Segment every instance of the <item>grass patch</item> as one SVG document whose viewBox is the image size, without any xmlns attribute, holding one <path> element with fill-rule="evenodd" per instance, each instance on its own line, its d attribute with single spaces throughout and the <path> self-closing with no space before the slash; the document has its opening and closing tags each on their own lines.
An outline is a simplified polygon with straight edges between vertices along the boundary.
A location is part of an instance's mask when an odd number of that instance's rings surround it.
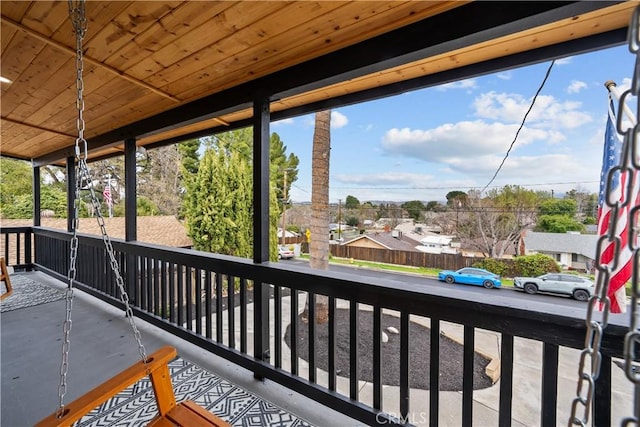
<svg viewBox="0 0 640 427">
<path fill-rule="evenodd" d="M 442 269 L 409 266 L 405 266 L 393 264 L 380 263 L 344 258 L 330 257 L 329 263 L 334 264 L 346 265 L 356 267 L 375 269 L 379 270 L 413 274 L 420 275 L 431 278 L 437 278 L 439 273 Z M 509 278 L 501 278 L 502 286 L 513 287 L 513 280 Z M 309 254 L 301 254 L 299 258 L 309 259 Z"/>
</svg>

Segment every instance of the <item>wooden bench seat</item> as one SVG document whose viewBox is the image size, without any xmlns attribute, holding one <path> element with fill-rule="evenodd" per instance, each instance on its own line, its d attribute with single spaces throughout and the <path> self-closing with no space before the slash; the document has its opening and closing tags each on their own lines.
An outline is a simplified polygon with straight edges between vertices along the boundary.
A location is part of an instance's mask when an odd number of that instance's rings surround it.
<svg viewBox="0 0 640 427">
<path fill-rule="evenodd" d="M 64 413 L 62 417 L 57 417 L 55 412 L 35 425 L 39 427 L 48 427 L 55 426 L 62 427 L 70 426 L 94 408 L 109 399 L 117 393 L 149 375 L 154 391 L 159 414 L 147 425 L 155 427 L 176 426 L 201 427 L 214 426 L 218 427 L 229 426 L 227 422 L 217 417 L 192 401 L 188 400 L 177 404 L 173 390 L 168 364 L 172 360 L 178 355 L 175 348 L 166 345 L 149 356 L 146 364 L 141 361 L 128 368 L 64 407 Z"/>
<path fill-rule="evenodd" d="M 0 281 L 4 282 L 5 288 L 6 288 L 6 292 L 0 296 L 0 300 L 1 300 L 9 296 L 13 293 L 13 290 L 10 279 L 5 260 L 3 257 L 0 257 Z"/>
</svg>

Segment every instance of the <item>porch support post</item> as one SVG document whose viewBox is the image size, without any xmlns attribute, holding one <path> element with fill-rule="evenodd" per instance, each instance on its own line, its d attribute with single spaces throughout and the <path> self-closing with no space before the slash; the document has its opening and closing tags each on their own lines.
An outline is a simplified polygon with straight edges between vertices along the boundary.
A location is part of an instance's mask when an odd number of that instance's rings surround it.
<svg viewBox="0 0 640 427">
<path fill-rule="evenodd" d="M 33 226 L 41 226 L 41 191 L 40 178 L 41 174 L 40 167 L 34 165 L 33 170 L 33 180 L 32 184 L 33 190 Z"/>
<path fill-rule="evenodd" d="M 75 215 L 74 210 L 76 186 L 76 180 L 75 157 L 71 156 L 66 158 L 67 186 L 67 232 L 73 232 L 75 226 L 74 221 Z"/>
<path fill-rule="evenodd" d="M 125 241 L 133 241 L 137 240 L 137 205 L 136 201 L 137 197 L 136 178 L 136 138 L 125 139 L 124 163 L 125 173 Z"/>
<path fill-rule="evenodd" d="M 253 257 L 254 263 L 261 263 L 269 261 L 269 176 L 270 154 L 269 124 L 270 120 L 269 99 L 265 96 L 257 96 L 253 105 L 253 231 L 254 238 L 253 243 Z M 270 335 L 269 326 L 269 284 L 261 283 L 254 283 L 254 358 L 261 361 L 268 361 L 270 357 L 269 342 Z M 259 373 L 254 373 L 256 379 L 265 380 Z"/>
<path fill-rule="evenodd" d="M 129 138 L 124 141 L 124 162 L 125 184 L 125 241 L 133 241 L 137 240 L 137 207 L 136 156 L 136 138 Z M 127 254 L 126 259 L 126 273 L 127 291 L 133 303 L 137 303 L 139 292 L 136 292 L 136 280 L 138 267 L 135 256 L 131 254 Z"/>
</svg>

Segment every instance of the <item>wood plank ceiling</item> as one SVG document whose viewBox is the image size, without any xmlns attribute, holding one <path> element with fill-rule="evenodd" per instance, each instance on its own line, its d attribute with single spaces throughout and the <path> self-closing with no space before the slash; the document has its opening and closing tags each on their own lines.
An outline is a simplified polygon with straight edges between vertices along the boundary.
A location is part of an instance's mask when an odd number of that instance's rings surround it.
<svg viewBox="0 0 640 427">
<path fill-rule="evenodd" d="M 245 98 L 212 104 L 209 114 L 193 114 L 186 120 L 167 120 L 165 128 L 157 122 L 174 111 L 183 112 L 200 102 L 232 96 L 236 88 L 264 88 L 272 98 L 271 113 L 298 111 L 349 95 L 371 91 L 482 63 L 619 30 L 625 31 L 637 2 L 542 2 L 520 3 L 512 18 L 495 12 L 500 5 L 492 2 L 436 1 L 224 1 L 220 2 L 190 1 L 88 1 L 86 8 L 89 27 L 84 42 L 84 79 L 86 139 L 96 141 L 93 158 L 121 151 L 123 137 L 136 136 L 138 145 L 147 145 L 204 131 L 214 132 L 247 122 L 253 113 Z M 12 83 L 1 83 L 1 154 L 15 158 L 61 160 L 75 139 L 76 117 L 75 41 L 68 15 L 67 1 L 1 1 L 1 40 L 0 75 Z M 300 84 L 271 84 L 303 74 L 322 58 L 327 58 L 315 82 L 300 78 Z M 127 126 L 153 120 L 153 127 L 129 136 Z M 348 65 L 329 66 L 330 62 L 348 55 L 359 57 Z M 477 14 L 486 10 L 486 19 L 477 20 Z M 362 97 L 384 96 L 383 91 Z M 394 39 L 395 34 L 404 34 L 405 39 Z M 531 16 L 519 12 L 528 8 Z"/>
</svg>

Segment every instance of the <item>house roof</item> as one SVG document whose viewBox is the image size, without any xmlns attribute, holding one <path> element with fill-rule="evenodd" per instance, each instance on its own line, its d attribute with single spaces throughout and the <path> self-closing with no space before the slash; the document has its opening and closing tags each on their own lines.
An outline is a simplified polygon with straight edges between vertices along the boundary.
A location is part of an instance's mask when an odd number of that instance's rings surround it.
<svg viewBox="0 0 640 427">
<path fill-rule="evenodd" d="M 526 250 L 560 253 L 576 253 L 595 260 L 597 247 L 597 243 L 599 236 L 592 234 L 558 233 L 548 233 L 528 231 L 524 237 L 524 242 Z"/>
<path fill-rule="evenodd" d="M 393 250 L 416 251 L 415 247 L 421 244 L 419 242 L 402 235 L 400 238 L 393 237 L 391 232 L 374 232 L 360 235 L 357 237 L 346 242 L 342 243 L 342 245 L 349 245 L 361 239 L 367 239 L 377 243 L 385 248 L 389 250 Z"/>
<path fill-rule="evenodd" d="M 267 99 L 271 122 L 325 109 L 356 103 L 498 71 L 624 44 L 636 1 L 512 1 L 312 1 L 214 2 L 192 1 L 90 1 L 86 3 L 87 32 L 83 41 L 84 65 L 82 88 L 85 100 L 85 130 L 90 160 L 123 153 L 124 141 L 135 139 L 135 145 L 151 148 L 252 125 L 254 101 Z M 1 83 L 1 134 L 3 155 L 33 161 L 35 166 L 61 164 L 72 155 L 77 134 L 75 41 L 65 1 L 0 1 L 2 39 L 1 50 L 1 74 L 12 83 Z"/>
<path fill-rule="evenodd" d="M 137 221 L 137 241 L 173 247 L 191 247 L 193 244 L 187 233 L 185 226 L 173 216 L 138 216 Z M 125 239 L 125 217 L 120 217 L 104 218 L 107 232 L 111 238 Z M 101 230 L 95 218 L 80 218 L 78 232 L 86 234 L 101 235 Z M 67 218 L 41 218 L 41 227 L 67 230 Z M 1 227 L 22 226 L 33 226 L 33 219 L 1 219 Z"/>
</svg>

